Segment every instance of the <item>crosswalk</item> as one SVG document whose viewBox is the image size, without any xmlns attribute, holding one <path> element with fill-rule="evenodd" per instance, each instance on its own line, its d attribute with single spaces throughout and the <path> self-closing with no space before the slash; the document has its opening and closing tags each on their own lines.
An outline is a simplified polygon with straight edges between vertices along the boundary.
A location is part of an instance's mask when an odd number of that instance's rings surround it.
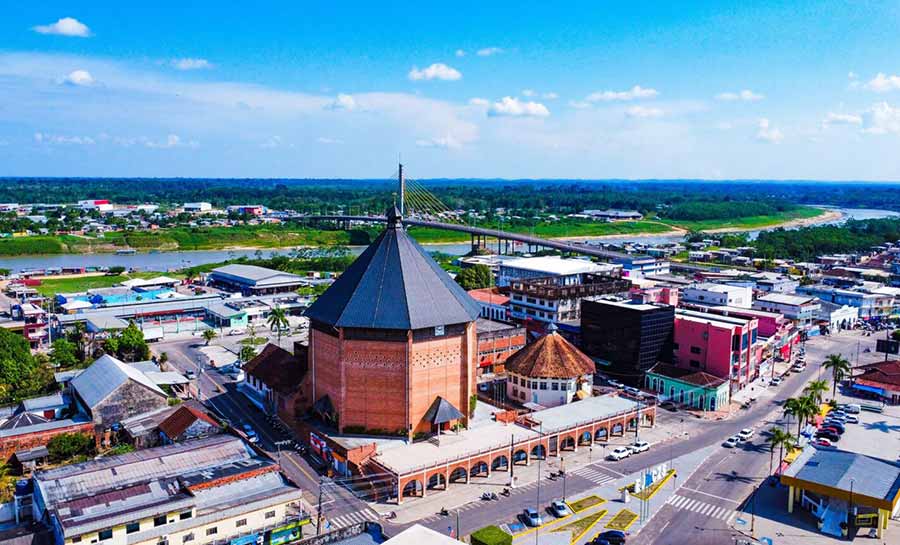
<svg viewBox="0 0 900 545">
<path fill-rule="evenodd" d="M 735 511 L 722 507 L 691 498 L 675 494 L 668 499 L 667 503 L 677 509 L 682 509 L 698 513 L 704 516 L 721 520 L 728 522 L 735 513 Z"/>
<path fill-rule="evenodd" d="M 586 466 L 570 472 L 571 474 L 580 476 L 596 484 L 601 485 L 614 481 L 618 478 L 608 474 L 590 466 Z"/>
<path fill-rule="evenodd" d="M 330 529 L 336 529 L 348 527 L 365 521 L 376 522 L 379 520 L 378 514 L 373 511 L 367 509 L 362 511 L 355 511 L 334 516 L 328 517 L 327 511 L 323 512 L 326 517 L 326 523 L 330 525 Z"/>
</svg>

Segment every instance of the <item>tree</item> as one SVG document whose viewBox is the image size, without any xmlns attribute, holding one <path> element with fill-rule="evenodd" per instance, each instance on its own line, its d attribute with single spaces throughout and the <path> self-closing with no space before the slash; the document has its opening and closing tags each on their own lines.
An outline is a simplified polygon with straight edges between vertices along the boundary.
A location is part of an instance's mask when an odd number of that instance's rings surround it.
<svg viewBox="0 0 900 545">
<path fill-rule="evenodd" d="M 808 383 L 804 389 L 804 392 L 813 398 L 817 405 L 821 403 L 824 392 L 827 392 L 827 382 L 823 380 L 815 380 Z"/>
<path fill-rule="evenodd" d="M 249 344 L 244 344 L 241 348 L 239 352 L 239 359 L 243 362 L 247 362 L 253 359 L 256 355 L 256 351 L 255 347 Z"/>
<path fill-rule="evenodd" d="M 111 276 L 121 275 L 126 270 L 124 266 L 112 266 L 107 269 L 107 274 Z"/>
<path fill-rule="evenodd" d="M 460 271 L 456 278 L 457 283 L 466 290 L 479 289 L 490 287 L 493 283 L 493 274 L 491 270 L 487 265 L 478 265 L 468 267 Z"/>
<path fill-rule="evenodd" d="M 281 340 L 283 329 L 289 327 L 289 323 L 284 308 L 280 307 L 274 307 L 272 310 L 267 319 L 267 323 L 271 331 L 276 332 L 279 346 Z"/>
<path fill-rule="evenodd" d="M 208 346 L 210 342 L 218 336 L 214 329 L 207 329 L 202 332 L 202 336 L 205 341 L 205 344 Z"/>
<path fill-rule="evenodd" d="M 72 342 L 65 338 L 59 338 L 54 340 L 51 346 L 50 357 L 50 362 L 57 367 L 71 367 L 78 364 L 82 361 L 78 359 L 76 346 Z"/>
<path fill-rule="evenodd" d="M 892 339 L 896 341 L 900 341 L 900 329 L 894 330 L 891 334 Z"/>
<path fill-rule="evenodd" d="M 90 435 L 82 433 L 63 433 L 53 437 L 48 443 L 47 446 L 51 461 L 58 462 L 64 461 L 79 455 L 88 455 L 93 451 L 94 441 Z"/>
<path fill-rule="evenodd" d="M 77 322 L 67 335 L 67 339 L 75 345 L 77 358 L 82 361 L 86 360 L 88 356 L 88 341 L 85 322 Z"/>
<path fill-rule="evenodd" d="M 790 398 L 785 401 L 784 406 L 784 412 L 797 418 L 798 422 L 798 437 L 802 429 L 803 424 L 818 411 L 818 407 L 813 398 L 806 396 L 798 398 Z"/>
<path fill-rule="evenodd" d="M 132 320 L 127 327 L 119 334 L 119 356 L 125 361 L 143 361 L 149 359 L 150 355 L 149 347 L 145 341 L 143 333 Z"/>
<path fill-rule="evenodd" d="M 796 444 L 796 438 L 791 434 L 777 427 L 773 427 L 767 440 L 770 447 L 770 468 L 769 472 L 771 475 L 773 466 L 774 450 L 777 446 L 780 448 L 779 460 L 784 460 L 784 447 L 793 448 Z"/>
<path fill-rule="evenodd" d="M 833 384 L 833 392 L 832 399 L 836 398 L 836 391 L 837 383 L 843 379 L 851 370 L 850 362 L 841 355 L 839 354 L 830 354 L 822 364 L 824 368 L 829 370 L 832 372 Z"/>
<path fill-rule="evenodd" d="M 0 328 L 0 386 L 0 403 L 8 403 L 29 397 L 42 392 L 52 383 L 53 377 L 46 365 L 31 354 L 30 346 L 22 335 Z"/>
</svg>

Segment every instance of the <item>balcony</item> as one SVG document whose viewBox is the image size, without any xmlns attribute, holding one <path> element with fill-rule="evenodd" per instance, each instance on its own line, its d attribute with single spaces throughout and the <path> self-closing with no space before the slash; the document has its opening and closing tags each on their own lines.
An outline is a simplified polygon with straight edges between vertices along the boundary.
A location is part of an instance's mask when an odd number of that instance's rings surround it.
<svg viewBox="0 0 900 545">
<path fill-rule="evenodd" d="M 521 294 L 527 297 L 556 301 L 563 299 L 579 299 L 592 296 L 614 294 L 628 291 L 631 285 L 629 281 L 616 276 L 592 274 L 585 274 L 582 283 L 577 285 L 559 285 L 557 277 L 550 277 L 513 281 L 510 286 L 511 293 Z"/>
</svg>

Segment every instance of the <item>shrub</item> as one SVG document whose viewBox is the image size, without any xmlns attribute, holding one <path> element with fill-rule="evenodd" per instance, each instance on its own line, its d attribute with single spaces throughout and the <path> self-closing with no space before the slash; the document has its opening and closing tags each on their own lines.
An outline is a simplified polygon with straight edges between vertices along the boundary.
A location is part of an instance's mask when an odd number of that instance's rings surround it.
<svg viewBox="0 0 900 545">
<path fill-rule="evenodd" d="M 87 455 L 92 452 L 94 445 L 93 438 L 89 435 L 82 433 L 63 433 L 52 438 L 47 445 L 48 450 L 51 460 L 55 462 L 60 462 L 74 457 L 80 455 Z"/>
<path fill-rule="evenodd" d="M 512 536 L 496 526 L 492 525 L 483 528 L 471 534 L 471 545 L 512 545 Z"/>
</svg>

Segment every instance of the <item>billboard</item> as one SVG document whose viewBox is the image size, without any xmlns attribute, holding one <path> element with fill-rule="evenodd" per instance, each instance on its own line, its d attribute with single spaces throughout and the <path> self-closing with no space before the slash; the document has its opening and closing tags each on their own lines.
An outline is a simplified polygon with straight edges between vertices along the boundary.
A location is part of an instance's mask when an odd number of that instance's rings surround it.
<svg viewBox="0 0 900 545">
<path fill-rule="evenodd" d="M 882 339 L 876 340 L 876 352 L 878 352 L 895 355 L 900 354 L 900 341 L 894 340 Z"/>
</svg>

